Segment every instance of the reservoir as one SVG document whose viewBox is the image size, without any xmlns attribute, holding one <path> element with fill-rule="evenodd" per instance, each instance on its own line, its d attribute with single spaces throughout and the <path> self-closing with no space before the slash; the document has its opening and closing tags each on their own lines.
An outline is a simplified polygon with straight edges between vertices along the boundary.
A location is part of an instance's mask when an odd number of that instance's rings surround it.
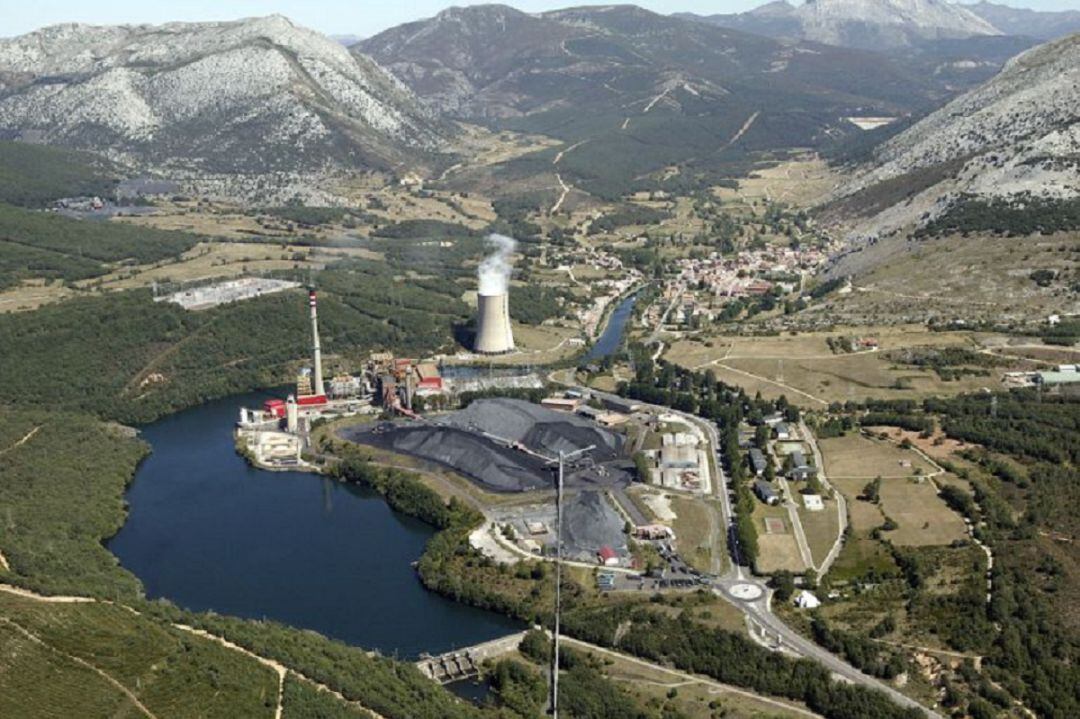
<svg viewBox="0 0 1080 719">
<path fill-rule="evenodd" d="M 458 604 L 424 589 L 410 564 L 420 556 L 434 529 L 417 520 L 394 512 L 374 493 L 308 473 L 268 472 L 251 468 L 234 450 L 232 430 L 240 406 L 260 406 L 266 394 L 251 394 L 223 399 L 175 414 L 143 428 L 142 436 L 154 450 L 140 467 L 127 494 L 129 518 L 107 547 L 143 582 L 148 598 L 164 597 L 185 608 L 257 619 L 270 619 L 400 658 L 413 658 L 424 652 L 436 654 L 521 630 L 518 623 L 499 615 Z"/>
</svg>

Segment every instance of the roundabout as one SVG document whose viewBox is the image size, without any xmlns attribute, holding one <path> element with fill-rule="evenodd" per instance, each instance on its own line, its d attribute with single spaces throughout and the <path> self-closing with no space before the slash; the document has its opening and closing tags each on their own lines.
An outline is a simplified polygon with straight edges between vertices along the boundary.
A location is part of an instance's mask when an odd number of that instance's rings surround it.
<svg viewBox="0 0 1080 719">
<path fill-rule="evenodd" d="M 754 584 L 744 583 L 740 583 L 732 586 L 727 592 L 735 599 L 746 602 L 751 602 L 760 599 L 764 593 L 761 587 Z"/>
</svg>

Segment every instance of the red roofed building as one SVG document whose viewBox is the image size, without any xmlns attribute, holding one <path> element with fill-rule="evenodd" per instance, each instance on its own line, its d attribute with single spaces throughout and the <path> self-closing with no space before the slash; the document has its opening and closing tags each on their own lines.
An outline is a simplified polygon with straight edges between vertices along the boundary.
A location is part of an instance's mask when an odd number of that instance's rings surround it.
<svg viewBox="0 0 1080 719">
<path fill-rule="evenodd" d="M 619 558 L 617 553 L 609 546 L 602 546 L 597 554 L 600 564 L 607 566 L 616 566 L 619 562 Z"/>
</svg>

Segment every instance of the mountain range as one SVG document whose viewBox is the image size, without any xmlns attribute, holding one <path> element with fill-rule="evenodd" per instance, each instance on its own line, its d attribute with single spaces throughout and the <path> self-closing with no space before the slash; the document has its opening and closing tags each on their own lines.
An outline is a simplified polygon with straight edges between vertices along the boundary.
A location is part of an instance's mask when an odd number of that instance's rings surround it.
<svg viewBox="0 0 1080 719">
<path fill-rule="evenodd" d="M 650 12 L 634 6 L 581 7 L 530 15 L 500 4 L 448 9 L 432 18 L 393 28 L 353 46 L 353 52 L 367 54 L 394 74 L 434 111 L 500 128 L 542 133 L 575 145 L 574 152 L 561 155 L 560 168 L 596 192 L 623 191 L 626 185 L 611 186 L 613 176 L 639 178 L 683 162 L 703 167 L 741 158 L 746 152 L 817 145 L 826 140 L 860 132 L 846 117 L 862 115 L 900 117 L 932 107 L 950 94 L 939 83 L 885 57 L 863 51 L 795 41 L 773 39 Z"/>
<path fill-rule="evenodd" d="M 1012 59 L 997 77 L 980 87 L 962 95 L 882 145 L 838 193 L 845 197 L 867 196 L 887 185 L 901 186 L 919 191 L 875 218 L 878 230 L 887 230 L 934 218 L 958 197 L 1009 198 L 1032 195 L 1053 199 L 1080 197 L 1080 35 L 1071 35 L 1035 48 Z"/>
<path fill-rule="evenodd" d="M 1056 11 L 1038 11 L 1027 8 L 1018 8 L 981 0 L 979 2 L 962 6 L 968 11 L 986 21 L 1002 33 L 1010 35 L 1027 36 L 1042 40 L 1049 40 L 1068 34 L 1080 31 L 1080 10 Z"/>
<path fill-rule="evenodd" d="M 208 172 L 288 172 L 334 164 L 386 168 L 404 160 L 413 161 L 441 149 L 451 128 L 419 104 L 409 90 L 363 54 L 352 53 L 335 41 L 277 16 L 222 23 L 175 23 L 159 26 L 115 26 L 58 25 L 16 38 L 0 40 L 0 137 L 50 143 L 101 152 L 125 161 Z"/>
<path fill-rule="evenodd" d="M 774 158 L 792 149 L 835 147 L 856 138 L 868 146 L 908 125 L 989 76 L 1035 40 L 1005 34 L 996 26 L 1027 24 L 1043 34 L 1068 25 L 1073 14 L 1028 14 L 988 3 L 962 7 L 937 0 L 813 0 L 798 7 L 777 1 L 746 14 L 695 19 L 665 16 L 630 5 L 582 7 L 528 14 L 500 4 L 454 8 L 349 45 L 274 16 L 229 22 L 102 27 L 64 24 L 0 42 L 0 137 L 94 151 L 126 166 L 148 167 L 179 175 L 301 173 L 331 168 L 373 169 L 430 176 L 456 162 L 462 122 L 553 137 L 563 144 L 498 164 L 493 188 L 574 186 L 612 200 L 634 189 L 689 188 L 741 175 L 765 154 Z M 863 119 L 887 127 L 865 134 Z M 894 165 L 886 153 L 878 171 L 887 174 Z M 723 26 L 725 22 L 757 30 L 761 35 Z M 872 45 L 874 50 L 842 47 L 844 43 Z"/>
<path fill-rule="evenodd" d="M 878 50 L 915 45 L 923 41 L 999 35 L 1004 33 L 991 23 L 965 7 L 940 0 L 809 0 L 798 7 L 783 0 L 776 0 L 745 13 L 713 15 L 697 18 L 718 25 L 769 36 L 791 37 L 834 45 Z"/>
<path fill-rule="evenodd" d="M 959 97 L 879 147 L 867 162 L 847 169 L 852 179 L 840 186 L 818 217 L 848 238 L 845 251 L 832 259 L 831 276 L 874 277 L 904 293 L 904 277 L 937 277 L 937 293 L 948 294 L 951 287 L 964 286 L 985 297 L 985 302 L 1005 302 L 993 292 L 1012 272 L 1025 276 L 1036 268 L 1023 264 L 1036 254 L 1075 246 L 1074 236 L 1060 241 L 1060 232 L 1075 231 L 1080 217 L 1080 37 L 1079 33 L 1045 44 L 1012 59 L 995 79 Z M 989 243 L 990 236 L 1009 234 L 1013 239 Z M 972 254 L 971 243 L 983 249 Z M 932 237 L 942 242 L 927 244 Z"/>
</svg>

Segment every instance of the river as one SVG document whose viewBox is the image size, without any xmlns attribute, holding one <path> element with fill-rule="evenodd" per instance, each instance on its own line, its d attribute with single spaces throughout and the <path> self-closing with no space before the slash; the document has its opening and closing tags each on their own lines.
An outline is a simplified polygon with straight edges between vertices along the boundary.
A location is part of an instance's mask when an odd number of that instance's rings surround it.
<svg viewBox="0 0 1080 719">
<path fill-rule="evenodd" d="M 622 299 L 612 312 L 604 329 L 600 336 L 583 359 L 587 362 L 602 359 L 616 352 L 622 343 L 626 327 L 632 316 L 632 312 L 637 299 L 637 292 Z"/>
<path fill-rule="evenodd" d="M 357 646 L 408 659 L 425 652 L 433 654 L 495 638 L 520 629 L 519 624 L 499 615 L 458 604 L 424 589 L 410 564 L 420 556 L 433 528 L 392 511 L 377 494 L 311 474 L 266 472 L 249 467 L 234 449 L 232 430 L 240 406 L 258 406 L 267 395 L 249 394 L 215 401 L 167 417 L 141 430 L 154 451 L 140 467 L 127 494 L 129 518 L 107 547 L 142 581 L 150 598 L 164 597 L 187 609 L 274 620 L 315 631 Z"/>
</svg>

